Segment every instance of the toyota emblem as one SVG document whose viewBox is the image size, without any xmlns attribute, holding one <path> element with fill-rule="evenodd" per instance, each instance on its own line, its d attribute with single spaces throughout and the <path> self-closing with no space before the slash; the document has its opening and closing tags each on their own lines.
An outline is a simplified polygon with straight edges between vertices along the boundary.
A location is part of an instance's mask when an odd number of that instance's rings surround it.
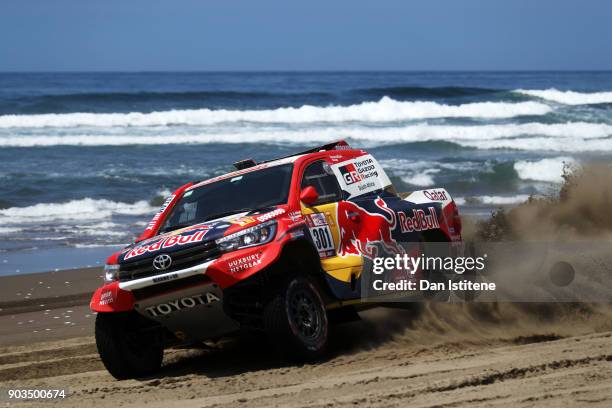
<svg viewBox="0 0 612 408">
<path fill-rule="evenodd" d="M 162 271 L 167 270 L 172 264 L 172 258 L 167 254 L 161 254 L 157 256 L 156 256 L 153 261 L 153 266 L 155 270 Z"/>
</svg>

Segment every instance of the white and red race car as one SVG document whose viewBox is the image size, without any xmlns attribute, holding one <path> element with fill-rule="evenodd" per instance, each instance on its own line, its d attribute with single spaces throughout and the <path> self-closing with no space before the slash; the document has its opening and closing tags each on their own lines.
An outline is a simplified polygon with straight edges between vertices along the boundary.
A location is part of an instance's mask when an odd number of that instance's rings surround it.
<svg viewBox="0 0 612 408">
<path fill-rule="evenodd" d="M 321 355 L 328 342 L 329 324 L 340 316 L 353 315 L 363 301 L 362 282 L 368 278 L 367 263 L 379 256 L 415 251 L 406 244 L 426 241 L 461 242 L 461 223 L 456 205 L 446 190 L 438 188 L 398 195 L 385 172 L 373 156 L 363 150 L 350 148 L 343 140 L 286 157 L 261 163 L 248 160 L 236 163 L 237 170 L 212 179 L 184 185 L 171 194 L 135 243 L 110 256 L 105 267 L 105 284 L 94 293 L 90 306 L 96 313 L 96 342 L 101 359 L 110 373 L 119 379 L 151 374 L 161 367 L 164 347 L 224 337 L 245 329 L 263 332 L 280 349 L 295 357 L 312 358 Z"/>
</svg>

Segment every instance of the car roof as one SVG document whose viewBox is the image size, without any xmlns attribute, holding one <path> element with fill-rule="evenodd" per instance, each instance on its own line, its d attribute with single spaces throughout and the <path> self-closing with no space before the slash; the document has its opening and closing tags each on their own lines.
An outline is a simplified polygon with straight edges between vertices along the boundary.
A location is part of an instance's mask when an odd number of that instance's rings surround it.
<svg viewBox="0 0 612 408">
<path fill-rule="evenodd" d="M 313 157 L 331 157 L 335 161 L 343 159 L 347 159 L 367 153 L 360 149 L 352 149 L 345 141 L 341 140 L 340 141 L 317 147 L 298 153 L 280 158 L 262 162 L 253 166 L 231 172 L 208 179 L 196 182 L 186 190 L 191 190 L 207 184 L 248 173 L 268 168 L 286 164 L 300 162 Z"/>
</svg>

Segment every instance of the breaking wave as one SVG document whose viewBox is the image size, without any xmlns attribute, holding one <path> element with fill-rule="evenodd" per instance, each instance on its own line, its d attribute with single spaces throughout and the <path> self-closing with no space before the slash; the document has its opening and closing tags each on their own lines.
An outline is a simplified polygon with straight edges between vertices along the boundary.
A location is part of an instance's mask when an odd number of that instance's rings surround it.
<svg viewBox="0 0 612 408">
<path fill-rule="evenodd" d="M 514 164 L 514 168 L 520 179 L 526 180 L 550 182 L 555 183 L 561 183 L 563 180 L 562 176 L 565 164 L 571 166 L 575 164 L 576 160 L 570 157 L 558 157 L 554 158 L 548 158 L 536 161 L 518 161 Z"/>
<path fill-rule="evenodd" d="M 608 103 L 612 103 L 612 92 L 602 92 L 584 93 L 572 91 L 561 91 L 553 88 L 545 90 L 531 90 L 519 89 L 513 92 L 539 98 L 562 104 L 571 105 L 603 104 Z"/>
<path fill-rule="evenodd" d="M 363 127 L 347 127 L 340 129 L 333 127 L 313 129 L 260 130 L 205 134 L 131 135 L 112 134 L 86 135 L 54 135 L 0 136 L 0 147 L 69 146 L 104 146 L 145 145 L 232 143 L 276 143 L 299 144 L 306 140 L 310 143 L 322 143 L 341 138 L 354 140 L 366 145 L 436 142 L 449 142 L 465 147 L 481 149 L 507 149 L 568 152 L 612 151 L 612 125 L 581 122 L 570 122 L 555 124 L 532 123 L 516 124 L 464 125 L 435 125 L 421 124 L 398 127 L 375 128 Z"/>
<path fill-rule="evenodd" d="M 0 210 L 0 223 L 5 224 L 40 223 L 63 220 L 90 220 L 105 219 L 109 218 L 113 215 L 144 215 L 152 213 L 155 209 L 146 201 L 140 201 L 133 203 L 116 202 L 103 199 L 95 200 L 91 198 L 78 199 L 62 203 L 41 203 L 25 207 L 13 207 Z"/>
<path fill-rule="evenodd" d="M 529 199 L 529 195 L 521 194 L 511 196 L 496 196 L 488 195 L 465 197 L 459 197 L 455 198 L 455 202 L 459 205 L 472 204 L 501 205 L 510 205 L 519 204 L 524 202 Z"/>
<path fill-rule="evenodd" d="M 56 114 L 10 115 L 0 116 L 0 128 L 41 128 L 98 127 L 137 127 L 182 125 L 201 126 L 232 122 L 273 123 L 290 123 L 294 124 L 307 123 L 344 122 L 386 122 L 438 118 L 509 118 L 521 116 L 544 115 L 552 111 L 552 107 L 533 101 L 516 103 L 496 102 L 481 102 L 458 105 L 449 105 L 432 102 L 407 102 L 397 101 L 388 97 L 384 97 L 376 102 L 368 102 L 347 106 L 331 106 L 325 107 L 306 105 L 297 108 L 287 107 L 270 110 L 214 110 L 208 109 L 176 110 L 146 113 L 135 112 L 129 113 L 74 113 Z"/>
</svg>

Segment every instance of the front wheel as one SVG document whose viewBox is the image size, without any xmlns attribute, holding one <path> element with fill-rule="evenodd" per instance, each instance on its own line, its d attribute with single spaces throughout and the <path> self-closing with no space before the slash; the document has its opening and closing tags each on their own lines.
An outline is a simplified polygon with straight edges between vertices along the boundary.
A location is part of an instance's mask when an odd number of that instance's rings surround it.
<svg viewBox="0 0 612 408">
<path fill-rule="evenodd" d="M 163 357 L 163 344 L 158 331 L 150 326 L 143 318 L 132 312 L 127 313 L 98 313 L 96 318 L 95 331 L 96 345 L 103 364 L 112 376 L 119 380 L 142 377 L 153 374 L 160 369 Z"/>
<path fill-rule="evenodd" d="M 328 317 L 322 297 L 316 283 L 303 276 L 297 276 L 288 280 L 272 298 L 267 304 L 264 310 L 264 323 L 267 334 L 274 345 L 287 356 L 300 360 L 312 360 L 318 358 L 325 352 L 328 341 Z"/>
</svg>

